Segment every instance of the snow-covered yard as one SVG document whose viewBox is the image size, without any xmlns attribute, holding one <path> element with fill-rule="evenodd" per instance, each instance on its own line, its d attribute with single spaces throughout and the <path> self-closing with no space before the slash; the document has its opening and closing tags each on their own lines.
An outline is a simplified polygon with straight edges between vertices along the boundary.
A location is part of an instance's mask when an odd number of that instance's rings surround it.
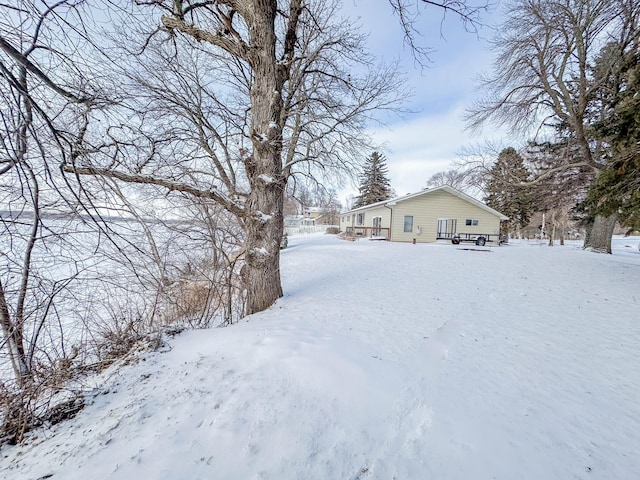
<svg viewBox="0 0 640 480">
<path fill-rule="evenodd" d="M 615 238 L 614 255 L 597 255 L 572 246 L 550 248 L 534 242 L 478 250 L 470 246 L 403 244 L 365 241 L 345 242 L 328 235 L 289 238 L 289 248 L 281 252 L 285 295 L 274 307 L 229 328 L 187 332 L 168 341 L 165 351 L 141 354 L 139 362 L 106 371 L 88 399 L 89 405 L 74 419 L 34 433 L 25 445 L 0 450 L 1 479 L 346 479 L 532 479 L 636 479 L 640 473 L 640 258 L 637 238 Z"/>
</svg>

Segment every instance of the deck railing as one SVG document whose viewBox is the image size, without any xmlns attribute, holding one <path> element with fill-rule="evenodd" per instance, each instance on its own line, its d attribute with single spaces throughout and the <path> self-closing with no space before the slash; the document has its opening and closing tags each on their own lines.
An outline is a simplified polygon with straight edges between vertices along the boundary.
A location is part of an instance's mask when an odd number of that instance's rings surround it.
<svg viewBox="0 0 640 480">
<path fill-rule="evenodd" d="M 345 235 L 350 237 L 359 238 L 376 238 L 381 239 L 390 240 L 390 228 L 379 227 L 353 226 L 349 226 L 345 228 Z"/>
</svg>

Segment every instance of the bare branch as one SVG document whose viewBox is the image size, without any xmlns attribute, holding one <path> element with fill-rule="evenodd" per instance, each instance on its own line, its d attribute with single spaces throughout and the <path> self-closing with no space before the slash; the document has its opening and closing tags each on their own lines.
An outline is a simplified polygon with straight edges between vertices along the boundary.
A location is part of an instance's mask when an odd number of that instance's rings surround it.
<svg viewBox="0 0 640 480">
<path fill-rule="evenodd" d="M 161 21 L 166 28 L 179 31 L 193 38 L 198 41 L 203 41 L 220 48 L 237 57 L 241 58 L 250 63 L 254 64 L 256 60 L 249 47 L 245 42 L 240 40 L 231 38 L 221 30 L 214 32 L 198 28 L 195 25 L 189 24 L 179 18 L 166 16 L 162 16 Z"/>
<path fill-rule="evenodd" d="M 166 188 L 169 192 L 176 191 L 188 194 L 198 198 L 205 198 L 214 200 L 222 205 L 240 218 L 244 217 L 246 213 L 243 207 L 232 200 L 214 187 L 208 190 L 199 189 L 191 185 L 176 182 L 171 180 L 142 175 L 130 174 L 124 172 L 94 167 L 82 167 L 70 165 L 64 165 L 63 170 L 68 173 L 73 173 L 77 175 L 88 175 L 95 176 L 97 175 L 115 179 L 128 183 L 157 185 Z"/>
<path fill-rule="evenodd" d="M 29 60 L 26 56 L 22 54 L 12 46 L 0 35 L 0 49 L 2 50 L 26 69 L 45 83 L 49 88 L 71 101 L 78 103 L 88 103 L 93 99 L 89 97 L 79 97 L 72 93 L 64 89 L 51 80 L 44 72 Z"/>
<path fill-rule="evenodd" d="M 430 64 L 429 56 L 432 50 L 418 45 L 416 37 L 420 33 L 416 25 L 419 17 L 423 14 L 420 10 L 420 5 L 424 5 L 442 10 L 442 18 L 441 29 L 447 14 L 452 14 L 460 20 L 468 32 L 477 34 L 481 24 L 481 14 L 493 8 L 495 4 L 492 0 L 476 5 L 471 4 L 466 0 L 444 0 L 440 1 L 420 0 L 413 2 L 406 0 L 389 0 L 394 12 L 399 18 L 400 24 L 404 32 L 404 41 L 414 54 L 414 58 L 423 67 Z"/>
</svg>

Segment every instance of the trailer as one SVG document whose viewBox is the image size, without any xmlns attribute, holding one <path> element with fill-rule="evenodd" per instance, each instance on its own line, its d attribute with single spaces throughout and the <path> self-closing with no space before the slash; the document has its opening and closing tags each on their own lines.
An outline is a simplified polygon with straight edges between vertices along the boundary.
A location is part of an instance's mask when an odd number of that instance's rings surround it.
<svg viewBox="0 0 640 480">
<path fill-rule="evenodd" d="M 474 243 L 479 246 L 483 246 L 487 243 L 498 243 L 499 245 L 503 243 L 502 236 L 498 234 L 457 233 L 455 233 L 450 237 L 452 244 L 457 245 L 464 242 Z"/>
</svg>

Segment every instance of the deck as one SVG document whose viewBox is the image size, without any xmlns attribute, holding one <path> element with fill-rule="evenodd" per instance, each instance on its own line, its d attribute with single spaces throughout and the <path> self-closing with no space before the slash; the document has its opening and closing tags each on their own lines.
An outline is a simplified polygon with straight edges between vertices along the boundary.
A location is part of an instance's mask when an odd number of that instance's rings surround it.
<svg viewBox="0 0 640 480">
<path fill-rule="evenodd" d="M 348 240 L 355 240 L 359 238 L 364 238 L 384 240 L 390 240 L 390 228 L 377 227 L 355 226 L 348 226 L 345 230 L 344 238 Z"/>
</svg>

